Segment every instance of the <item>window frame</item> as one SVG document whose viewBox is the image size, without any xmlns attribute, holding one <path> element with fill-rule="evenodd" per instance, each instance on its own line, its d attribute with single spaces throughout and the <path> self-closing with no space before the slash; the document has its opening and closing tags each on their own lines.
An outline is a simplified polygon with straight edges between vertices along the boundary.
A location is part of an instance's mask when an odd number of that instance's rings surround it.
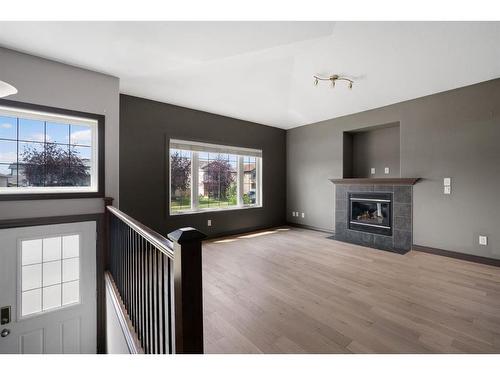
<svg viewBox="0 0 500 375">
<path fill-rule="evenodd" d="M 95 168 L 95 174 L 92 176 L 97 178 L 97 182 L 94 187 L 58 187 L 8 188 L 13 190 L 5 191 L 0 192 L 0 201 L 32 200 L 55 199 L 99 198 L 104 197 L 105 187 L 104 161 L 105 151 L 105 141 L 104 137 L 105 121 L 105 116 L 96 114 L 53 107 L 46 106 L 3 99 L 0 99 L 0 107 L 4 107 L 13 111 L 17 111 L 38 112 L 42 115 L 57 117 L 70 117 L 79 118 L 85 120 L 95 121 L 97 128 L 95 132 L 95 138 L 96 147 L 94 147 L 92 156 L 98 159 L 93 161 Z"/>
<path fill-rule="evenodd" d="M 187 140 L 171 139 L 167 138 L 167 163 L 168 167 L 167 210 L 169 216 L 174 216 L 194 214 L 209 212 L 220 212 L 236 210 L 254 209 L 263 207 L 262 161 L 263 159 L 262 150 L 240 147 Z M 237 204 L 233 206 L 200 208 L 197 204 L 198 199 L 194 198 L 198 196 L 199 188 L 198 184 L 199 180 L 199 160 L 198 153 L 203 152 L 220 153 L 234 155 L 236 154 L 231 154 L 231 150 L 242 153 L 246 150 L 260 153 L 260 156 L 247 155 L 237 154 L 238 171 L 237 172 Z M 191 153 L 191 186 L 190 190 L 191 202 L 191 208 L 180 211 L 172 211 L 171 198 L 171 149 L 179 149 L 171 146 L 171 142 L 176 143 L 192 144 L 199 147 L 216 148 L 220 148 L 220 151 L 211 151 L 189 150 Z M 244 164 L 242 159 L 246 156 L 256 157 L 256 203 L 249 205 L 243 204 L 243 181 L 244 177 L 243 168 Z M 196 171 L 196 178 L 194 176 Z"/>
</svg>

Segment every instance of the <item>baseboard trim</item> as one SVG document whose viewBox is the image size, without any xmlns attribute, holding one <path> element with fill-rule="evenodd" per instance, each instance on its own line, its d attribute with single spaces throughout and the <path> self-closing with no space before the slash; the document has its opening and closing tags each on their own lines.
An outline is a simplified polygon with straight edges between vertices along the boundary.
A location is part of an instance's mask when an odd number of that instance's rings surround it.
<svg viewBox="0 0 500 375">
<path fill-rule="evenodd" d="M 493 266 L 500 267 L 500 259 L 496 259 L 490 258 L 474 255 L 464 253 L 460 253 L 447 250 L 440 249 L 423 246 L 417 245 L 412 245 L 412 250 L 428 253 L 441 256 L 473 262 Z"/>
<path fill-rule="evenodd" d="M 220 233 L 210 234 L 204 233 L 208 235 L 207 236 L 206 240 L 210 240 L 219 239 L 224 237 L 228 237 L 243 234 L 269 229 L 282 227 L 288 224 L 286 223 L 281 223 L 281 224 L 261 226 L 250 227 L 229 231 L 222 232 Z"/>
<path fill-rule="evenodd" d="M 334 234 L 334 231 L 323 228 L 302 224 L 297 223 L 287 222 L 286 225 L 304 229 L 306 229 L 318 231 L 330 234 Z"/>
</svg>

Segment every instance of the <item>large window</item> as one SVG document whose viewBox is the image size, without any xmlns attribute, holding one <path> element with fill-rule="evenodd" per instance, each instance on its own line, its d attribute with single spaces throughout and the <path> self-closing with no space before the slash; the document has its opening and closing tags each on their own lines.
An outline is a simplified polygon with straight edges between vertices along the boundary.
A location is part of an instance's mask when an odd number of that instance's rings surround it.
<svg viewBox="0 0 500 375">
<path fill-rule="evenodd" d="M 261 177 L 262 163 L 262 152 L 258 150 L 176 140 L 170 140 L 170 213 L 175 214 L 196 212 L 209 210 L 234 209 L 260 206 L 262 201 Z"/>
<path fill-rule="evenodd" d="M 4 106 L 0 106 L 0 196 L 57 193 L 87 193 L 98 192 L 98 119 L 78 117 L 43 111 L 22 109 Z"/>
</svg>

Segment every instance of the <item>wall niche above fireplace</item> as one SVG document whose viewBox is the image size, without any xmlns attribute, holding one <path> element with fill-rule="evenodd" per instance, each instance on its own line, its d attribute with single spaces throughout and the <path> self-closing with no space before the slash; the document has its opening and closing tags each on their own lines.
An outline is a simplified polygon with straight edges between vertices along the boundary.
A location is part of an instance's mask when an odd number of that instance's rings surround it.
<svg viewBox="0 0 500 375">
<path fill-rule="evenodd" d="M 343 178 L 381 178 L 400 177 L 400 126 L 399 122 L 364 128 L 343 133 Z M 389 168 L 389 173 L 385 173 L 385 168 Z M 375 173 L 371 174 L 373 168 L 375 169 Z"/>
</svg>

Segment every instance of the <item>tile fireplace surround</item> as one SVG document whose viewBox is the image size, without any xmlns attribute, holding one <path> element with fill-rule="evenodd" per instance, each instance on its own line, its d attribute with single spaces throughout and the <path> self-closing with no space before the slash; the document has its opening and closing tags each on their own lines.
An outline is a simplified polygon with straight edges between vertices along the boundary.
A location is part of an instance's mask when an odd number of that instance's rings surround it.
<svg viewBox="0 0 500 375">
<path fill-rule="evenodd" d="M 335 240 L 352 243 L 373 248 L 401 253 L 406 253 L 411 249 L 412 243 L 412 198 L 413 190 L 412 186 L 419 179 L 413 178 L 357 178 L 355 179 L 330 179 L 334 183 L 336 188 L 335 205 Z M 392 235 L 385 235 L 349 229 L 349 193 L 363 193 L 365 192 L 384 193 L 388 193 L 392 194 L 392 205 L 391 209 L 392 221 Z"/>
</svg>

